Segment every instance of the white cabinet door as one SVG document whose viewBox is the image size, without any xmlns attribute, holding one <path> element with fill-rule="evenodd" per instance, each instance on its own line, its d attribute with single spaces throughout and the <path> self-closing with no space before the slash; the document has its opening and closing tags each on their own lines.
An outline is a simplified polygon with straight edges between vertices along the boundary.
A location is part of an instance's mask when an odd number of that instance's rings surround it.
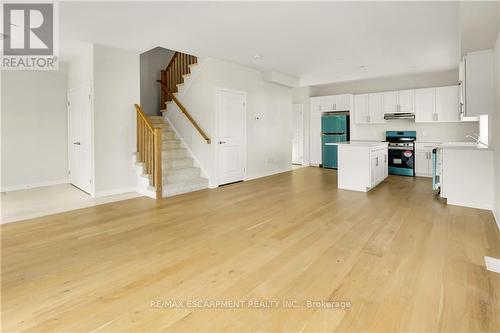
<svg viewBox="0 0 500 333">
<path fill-rule="evenodd" d="M 427 88 L 423 89 L 415 89 L 415 122 L 430 122 L 434 121 L 435 113 L 435 88 Z"/>
<path fill-rule="evenodd" d="M 494 61 L 494 50 L 484 50 L 475 52 L 468 53 L 465 59 L 465 116 L 470 117 L 482 115 L 493 114 L 495 111 L 495 106 Z"/>
<path fill-rule="evenodd" d="M 436 121 L 447 122 L 456 122 L 460 121 L 459 104 L 459 86 L 448 86 L 444 87 L 440 87 L 436 88 L 436 100 L 435 104 L 436 112 Z"/>
<path fill-rule="evenodd" d="M 369 112 L 369 118 L 371 123 L 385 123 L 384 117 L 383 106 L 383 93 L 371 93 L 373 94 L 369 94 L 369 104 L 368 108 Z"/>
<path fill-rule="evenodd" d="M 336 95 L 335 98 L 334 107 L 335 111 L 349 111 L 350 109 L 350 99 L 351 95 L 347 94 L 342 94 L 344 95 Z"/>
<path fill-rule="evenodd" d="M 321 113 L 311 113 L 310 126 L 310 164 L 317 165 L 322 164 L 321 151 Z"/>
<path fill-rule="evenodd" d="M 322 112 L 333 111 L 335 110 L 334 106 L 336 102 L 336 100 L 335 96 L 322 96 L 320 100 L 321 106 L 321 110 Z"/>
<path fill-rule="evenodd" d="M 398 112 L 413 113 L 414 111 L 414 90 L 402 90 L 398 92 L 398 97 L 399 103 Z"/>
<path fill-rule="evenodd" d="M 377 183 L 378 173 L 379 166 L 378 168 L 378 157 L 377 155 L 372 153 L 370 157 L 371 171 L 371 186 L 369 186 L 373 188 Z"/>
<path fill-rule="evenodd" d="M 320 97 L 314 97 L 310 98 L 310 112 L 313 113 L 320 113 L 321 111 L 320 106 L 321 108 L 321 101 Z"/>
<path fill-rule="evenodd" d="M 425 150 L 427 151 L 417 151 L 415 155 L 416 160 L 415 161 L 415 174 L 418 176 L 428 176 L 430 170 L 428 161 L 429 151 Z"/>
<path fill-rule="evenodd" d="M 367 94 L 363 94 L 359 95 L 355 95 L 354 98 L 354 116 L 356 124 L 365 124 L 370 123 L 369 108 L 369 95 Z"/>
<path fill-rule="evenodd" d="M 439 145 L 439 142 L 417 142 L 415 146 L 415 173 L 417 176 L 428 177 L 432 177 L 432 152 L 433 148 Z"/>
<path fill-rule="evenodd" d="M 383 112 L 386 113 L 394 113 L 398 112 L 399 108 L 398 107 L 398 92 L 396 91 L 390 91 L 388 92 L 384 92 L 383 95 Z"/>
<path fill-rule="evenodd" d="M 384 179 L 388 177 L 388 152 L 386 149 L 383 154 L 384 162 L 384 177 L 383 177 Z"/>
</svg>

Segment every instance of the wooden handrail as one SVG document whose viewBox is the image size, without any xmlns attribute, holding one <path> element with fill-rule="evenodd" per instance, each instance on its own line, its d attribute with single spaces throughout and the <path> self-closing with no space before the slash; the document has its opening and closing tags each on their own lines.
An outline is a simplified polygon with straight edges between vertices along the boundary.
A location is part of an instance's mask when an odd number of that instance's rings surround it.
<svg viewBox="0 0 500 333">
<path fill-rule="evenodd" d="M 154 130 L 154 128 L 148 117 L 146 116 L 138 104 L 134 104 L 136 111 L 139 115 L 144 121 L 149 129 L 153 132 Z"/>
<path fill-rule="evenodd" d="M 176 97 L 174 94 L 169 91 L 168 90 L 166 83 L 161 80 L 156 81 L 160 83 L 164 93 L 172 99 L 178 106 L 181 111 L 191 123 L 202 137 L 209 145 L 211 142 L 211 140 L 192 117 L 187 110 L 182 104 Z"/>
<path fill-rule="evenodd" d="M 144 163 L 144 173 L 151 176 L 152 184 L 156 190 L 156 198 L 159 199 L 162 197 L 162 159 L 161 155 L 162 147 L 162 128 L 154 128 L 149 119 L 143 112 L 138 104 L 135 104 L 137 123 L 137 161 L 143 163 Z"/>
<path fill-rule="evenodd" d="M 174 61 L 179 53 L 180 52 L 175 52 L 168 64 L 167 63 L 166 70 L 170 67 L 171 67 L 171 65 Z"/>
</svg>

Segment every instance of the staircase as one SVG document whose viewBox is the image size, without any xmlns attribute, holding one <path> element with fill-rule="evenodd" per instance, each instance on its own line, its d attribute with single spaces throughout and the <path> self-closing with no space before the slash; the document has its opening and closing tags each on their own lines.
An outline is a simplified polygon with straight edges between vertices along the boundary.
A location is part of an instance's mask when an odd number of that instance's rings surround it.
<svg viewBox="0 0 500 333">
<path fill-rule="evenodd" d="M 208 179 L 202 177 L 200 168 L 195 165 L 194 159 L 165 119 L 166 109 L 162 110 L 163 116 L 146 116 L 136 104 L 137 120 L 138 153 L 136 155 L 136 164 L 139 168 L 138 174 L 140 175 L 138 191 L 151 197 L 159 198 L 161 193 L 161 197 L 166 197 L 208 188 Z M 197 65 L 197 58 L 193 56 L 176 52 L 165 70 L 161 70 L 161 80 L 158 80 L 162 87 L 161 104 L 167 106 L 171 103 L 175 103 L 181 111 L 207 143 L 211 143 L 210 139 L 203 131 L 178 99 L 177 95 L 185 79 L 191 75 L 191 69 Z"/>
<path fill-rule="evenodd" d="M 208 179 L 201 177 L 201 169 L 195 166 L 194 161 L 189 152 L 184 146 L 170 126 L 162 116 L 149 117 L 154 126 L 162 128 L 162 171 L 163 189 L 162 193 L 163 197 L 167 197 L 208 188 Z"/>
</svg>

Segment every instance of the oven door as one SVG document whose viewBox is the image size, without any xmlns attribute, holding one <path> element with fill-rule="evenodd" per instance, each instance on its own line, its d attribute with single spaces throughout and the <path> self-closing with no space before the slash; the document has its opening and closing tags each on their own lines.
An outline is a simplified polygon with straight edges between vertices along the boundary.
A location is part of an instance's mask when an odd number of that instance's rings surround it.
<svg viewBox="0 0 500 333">
<path fill-rule="evenodd" d="M 414 152 L 413 147 L 393 147 L 389 146 L 388 152 L 389 156 L 389 173 L 392 174 L 408 176 L 414 176 Z"/>
</svg>

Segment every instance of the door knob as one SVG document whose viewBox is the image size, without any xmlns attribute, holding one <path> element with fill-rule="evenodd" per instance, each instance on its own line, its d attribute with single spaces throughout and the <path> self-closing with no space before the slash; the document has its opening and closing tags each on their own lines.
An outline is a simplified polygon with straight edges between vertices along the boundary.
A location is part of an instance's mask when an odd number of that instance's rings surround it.
<svg viewBox="0 0 500 333">
<path fill-rule="evenodd" d="M 77 145 L 81 145 L 81 143 L 79 142 L 74 142 L 73 144 Z"/>
<path fill-rule="evenodd" d="M 219 141 L 219 144 L 225 144 L 227 142 L 223 141 Z"/>
</svg>

